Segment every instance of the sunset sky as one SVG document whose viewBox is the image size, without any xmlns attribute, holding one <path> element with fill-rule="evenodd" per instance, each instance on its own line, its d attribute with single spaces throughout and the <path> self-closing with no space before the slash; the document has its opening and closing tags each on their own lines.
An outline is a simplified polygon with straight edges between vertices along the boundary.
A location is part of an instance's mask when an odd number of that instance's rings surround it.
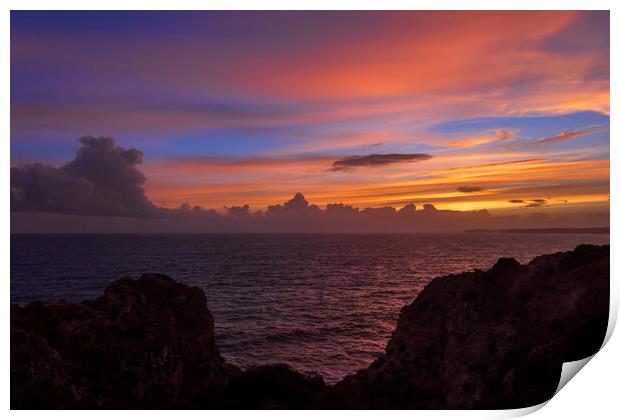
<svg viewBox="0 0 620 420">
<path fill-rule="evenodd" d="M 314 205 L 341 202 L 360 207 L 402 206 L 407 203 L 433 203 L 438 209 L 530 212 L 545 206 L 549 211 L 606 208 L 609 202 L 609 12 L 11 12 L 11 166 L 36 163 L 57 166 L 71 160 L 82 135 L 113 137 L 119 146 L 142 150 L 145 194 L 154 205 L 173 208 L 185 203 L 211 208 L 248 204 L 255 210 L 288 200 L 298 190 Z"/>
</svg>

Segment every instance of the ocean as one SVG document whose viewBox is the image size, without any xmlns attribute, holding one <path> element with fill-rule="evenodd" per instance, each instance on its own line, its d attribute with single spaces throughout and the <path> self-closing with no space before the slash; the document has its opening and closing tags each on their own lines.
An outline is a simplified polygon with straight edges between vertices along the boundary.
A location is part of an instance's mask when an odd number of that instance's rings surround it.
<svg viewBox="0 0 620 420">
<path fill-rule="evenodd" d="M 164 273 L 183 283 L 201 287 L 207 296 L 208 306 L 215 318 L 216 341 L 226 361 L 244 367 L 269 363 L 285 363 L 302 372 L 321 374 L 329 384 L 368 365 L 383 350 L 394 328 L 401 308 L 412 301 L 433 277 L 480 268 L 487 269 L 500 257 L 514 257 L 523 264 L 538 255 L 570 250 L 583 243 L 609 244 L 609 234 L 542 234 L 464 233 L 460 234 L 283 235 L 11 235 L 11 303 L 64 300 L 74 302 L 98 297 L 110 282 L 125 276 L 138 276 L 144 272 Z"/>
</svg>

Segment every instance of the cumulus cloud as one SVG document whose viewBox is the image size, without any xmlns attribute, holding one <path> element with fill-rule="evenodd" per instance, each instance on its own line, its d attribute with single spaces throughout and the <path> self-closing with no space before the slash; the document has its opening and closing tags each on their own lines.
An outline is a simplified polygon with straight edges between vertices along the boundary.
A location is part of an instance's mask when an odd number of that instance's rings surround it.
<svg viewBox="0 0 620 420">
<path fill-rule="evenodd" d="M 326 205 L 325 211 L 325 215 L 330 218 L 335 218 L 333 219 L 339 220 L 343 219 L 346 220 L 349 218 L 356 217 L 360 210 L 352 206 L 341 203 L 330 203 Z"/>
<path fill-rule="evenodd" d="M 142 187 L 146 179 L 137 167 L 143 160 L 143 153 L 135 149 L 125 149 L 116 145 L 112 138 L 86 136 L 79 139 L 80 145 L 73 160 L 60 167 L 54 167 L 42 164 L 26 165 L 11 168 L 11 210 L 51 212 L 69 214 L 81 214 L 111 216 L 127 216 L 142 217 L 154 214 L 156 207 L 148 200 Z"/>
<path fill-rule="evenodd" d="M 225 207 L 227 215 L 232 217 L 243 218 L 247 218 L 251 216 L 250 212 L 250 208 L 248 204 L 246 204 L 242 206 L 237 206 Z"/>
<path fill-rule="evenodd" d="M 465 193 L 469 193 L 478 192 L 483 190 L 483 188 L 478 186 L 464 185 L 460 186 L 458 186 L 456 190 L 459 192 Z"/>
<path fill-rule="evenodd" d="M 360 167 L 367 167 L 384 166 L 392 164 L 407 162 L 415 162 L 424 161 L 432 158 L 432 156 L 424 153 L 413 153 L 409 154 L 379 154 L 359 155 L 349 156 L 334 162 L 328 170 L 331 171 L 348 171 Z"/>
<path fill-rule="evenodd" d="M 301 210 L 305 210 L 309 205 L 309 203 L 301 193 L 297 192 L 292 199 L 284 203 L 284 209 L 289 210 L 297 211 Z"/>
<path fill-rule="evenodd" d="M 416 205 L 413 203 L 408 203 L 400 209 L 398 213 L 402 215 L 412 214 L 412 213 L 416 211 Z"/>
<path fill-rule="evenodd" d="M 308 202 L 302 193 L 297 193 L 290 201 L 272 206 L 268 211 L 251 212 L 248 205 L 228 207 L 225 214 L 185 204 L 176 209 L 159 209 L 157 218 L 127 218 L 67 215 L 46 213 L 15 212 L 10 219 L 12 232 L 86 232 L 193 233 L 241 233 L 245 232 L 262 233 L 331 233 L 335 232 L 350 233 L 375 232 L 387 233 L 455 231 L 470 229 L 490 229 L 587 226 L 608 226 L 609 214 L 589 214 L 585 220 L 582 215 L 562 219 L 554 218 L 542 213 L 533 213 L 525 218 L 517 215 L 496 216 L 486 210 L 472 211 L 437 210 L 431 203 L 424 204 L 422 210 L 417 210 L 414 203 L 408 204 L 398 211 L 392 207 L 371 208 L 361 209 L 341 203 L 328 204 L 324 210 Z"/>
<path fill-rule="evenodd" d="M 73 160 L 59 167 L 40 164 L 11 167 L 11 232 L 189 232 L 194 233 L 253 232 L 312 233 L 345 232 L 416 232 L 461 231 L 465 229 L 481 229 L 528 227 L 572 227 L 587 222 L 589 226 L 608 226 L 609 213 L 563 220 L 540 216 L 521 218 L 517 215 L 497 216 L 485 210 L 471 211 L 438 210 L 432 203 L 423 204 L 421 210 L 412 202 L 397 210 L 391 206 L 361 209 L 342 203 L 330 203 L 323 209 L 312 203 L 300 192 L 284 203 L 272 205 L 265 211 L 252 212 L 249 205 L 225 207 L 223 213 L 186 203 L 175 209 L 157 207 L 147 199 L 143 188 L 146 178 L 138 168 L 143 159 L 142 153 L 134 149 L 124 149 L 109 138 L 83 137 Z M 528 200 L 514 199 L 509 202 L 525 204 L 529 207 L 542 207 L 547 203 L 547 199 L 537 198 Z"/>
</svg>

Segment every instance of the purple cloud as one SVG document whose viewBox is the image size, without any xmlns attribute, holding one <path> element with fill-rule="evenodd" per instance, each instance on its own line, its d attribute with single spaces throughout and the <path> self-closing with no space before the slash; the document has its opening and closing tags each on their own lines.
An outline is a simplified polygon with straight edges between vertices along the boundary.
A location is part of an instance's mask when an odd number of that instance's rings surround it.
<svg viewBox="0 0 620 420">
<path fill-rule="evenodd" d="M 432 158 L 432 156 L 424 153 L 413 153 L 411 154 L 379 154 L 361 155 L 349 156 L 334 162 L 329 170 L 330 171 L 348 171 L 360 167 L 368 167 L 383 166 L 405 162 L 416 162 L 428 160 Z"/>
</svg>

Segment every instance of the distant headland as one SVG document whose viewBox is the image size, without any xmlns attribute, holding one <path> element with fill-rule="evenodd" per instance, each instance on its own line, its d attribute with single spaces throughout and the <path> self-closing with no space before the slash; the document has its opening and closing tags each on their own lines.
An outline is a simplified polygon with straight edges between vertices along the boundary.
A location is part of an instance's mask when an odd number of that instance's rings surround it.
<svg viewBox="0 0 620 420">
<path fill-rule="evenodd" d="M 532 228 L 510 229 L 467 229 L 463 232 L 470 233 L 513 233 L 536 234 L 536 233 L 543 234 L 610 234 L 610 227 L 591 227 L 589 228 Z"/>
</svg>

